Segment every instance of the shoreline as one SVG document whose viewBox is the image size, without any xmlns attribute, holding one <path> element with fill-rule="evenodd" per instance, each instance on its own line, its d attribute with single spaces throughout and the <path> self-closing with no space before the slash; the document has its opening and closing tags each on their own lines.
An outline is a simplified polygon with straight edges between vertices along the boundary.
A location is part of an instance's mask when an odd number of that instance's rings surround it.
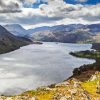
<svg viewBox="0 0 100 100">
<path fill-rule="evenodd" d="M 77 77 L 73 75 L 66 80 L 64 81 L 66 81 L 73 78 L 77 78 Z M 50 88 L 56 85 L 57 84 L 58 84 L 57 82 L 56 84 L 52 84 L 48 86 L 46 86 Z M 91 72 L 93 71 L 89 71 L 91 74 L 91 75 L 95 74 L 95 71 Z M 25 91 L 25 92 L 23 92 L 17 95 L 20 95 L 26 92 L 28 92 L 29 91 Z M 89 64 L 90 66 L 95 64 Z M 88 76 L 88 80 L 90 77 L 92 76 Z M 34 90 L 28 90 L 31 91 L 36 91 Z M 84 71 L 87 73 L 88 71 Z M 81 65 L 79 68 L 82 67 Z M 86 64 L 85 66 L 87 66 Z M 6 95 L 5 97 L 7 97 Z M 85 79 L 85 81 L 86 81 L 86 80 Z M 41 88 L 41 87 L 40 86 L 40 88 Z M 16 95 L 15 94 L 15 96 L 16 96 Z"/>
<path fill-rule="evenodd" d="M 42 45 L 43 43 L 42 42 L 34 41 L 32 42 L 31 42 L 27 44 L 22 45 L 12 49 L 12 48 L 8 50 L 3 52 L 1 51 L 0 50 L 0 55 L 12 52 L 13 51 L 20 49 L 22 47 L 33 44 Z"/>
<path fill-rule="evenodd" d="M 71 55 L 76 57 L 81 58 L 94 59 L 96 62 L 92 64 L 85 65 L 78 67 L 80 68 L 75 68 L 73 71 L 73 75 L 67 79 L 74 78 L 72 77 L 79 79 L 81 81 L 86 81 L 94 74 L 95 74 L 96 71 L 100 71 L 100 57 L 96 56 L 99 58 L 97 58 L 94 56 L 95 52 L 100 52 L 100 48 L 98 48 L 98 45 L 100 47 L 100 43 L 96 44 L 92 44 L 92 49 L 97 50 L 95 51 L 83 51 L 72 53 L 70 53 Z M 88 55 L 88 57 L 84 56 L 78 56 L 77 53 L 83 53 L 84 55 L 89 54 L 93 54 L 93 57 L 89 57 Z"/>
</svg>

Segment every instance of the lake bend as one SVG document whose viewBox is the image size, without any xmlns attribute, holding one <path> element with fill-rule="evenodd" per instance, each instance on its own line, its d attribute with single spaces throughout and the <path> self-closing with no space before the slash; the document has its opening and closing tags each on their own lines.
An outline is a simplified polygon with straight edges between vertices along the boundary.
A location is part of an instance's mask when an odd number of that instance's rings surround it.
<svg viewBox="0 0 100 100">
<path fill-rule="evenodd" d="M 79 67 L 82 65 L 86 64 L 90 64 L 95 62 L 95 60 L 89 59 L 77 58 L 70 55 L 69 52 L 76 51 L 90 50 L 92 46 L 92 44 L 76 44 L 62 43 L 46 42 L 41 45 L 33 44 L 26 46 L 22 47 L 19 49 L 5 54 L 1 54 L 0 57 L 0 95 L 13 95 L 18 94 L 25 91 L 32 89 L 34 89 L 41 86 L 45 86 L 49 85 L 53 83 L 57 83 L 62 81 L 66 79 L 72 75 L 72 72 L 74 68 Z"/>
</svg>

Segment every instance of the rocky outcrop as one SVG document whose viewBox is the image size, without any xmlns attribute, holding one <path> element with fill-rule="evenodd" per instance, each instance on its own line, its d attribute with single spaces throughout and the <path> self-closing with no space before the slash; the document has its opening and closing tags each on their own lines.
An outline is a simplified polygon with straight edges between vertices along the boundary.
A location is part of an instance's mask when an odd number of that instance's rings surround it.
<svg viewBox="0 0 100 100">
<path fill-rule="evenodd" d="M 63 87 L 61 82 L 61 86 L 58 87 L 63 88 L 64 86 L 64 89 L 62 90 L 58 89 L 58 91 L 53 98 L 53 100 L 90 100 L 91 97 L 90 97 L 88 92 L 82 88 L 84 87 L 81 86 L 81 82 L 76 79 L 73 78 L 73 79 L 68 80 L 69 84 L 66 82 L 67 83 L 65 87 L 65 84 Z"/>
<path fill-rule="evenodd" d="M 1 96 L 0 99 L 1 100 L 38 100 L 34 97 L 26 96 L 22 96 L 10 97 Z"/>
</svg>

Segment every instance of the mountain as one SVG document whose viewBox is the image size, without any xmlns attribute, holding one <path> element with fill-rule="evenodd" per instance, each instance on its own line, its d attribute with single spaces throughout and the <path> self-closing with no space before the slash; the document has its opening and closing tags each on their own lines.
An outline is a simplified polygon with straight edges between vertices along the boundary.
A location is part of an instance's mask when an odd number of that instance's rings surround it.
<svg viewBox="0 0 100 100">
<path fill-rule="evenodd" d="M 100 24 L 82 25 L 84 24 L 72 24 L 68 25 L 59 25 L 50 27 L 44 26 L 45 27 L 40 27 L 33 29 L 29 29 L 28 32 L 30 33 L 29 37 L 34 40 L 40 41 L 53 42 L 61 42 L 76 43 L 87 43 L 96 42 L 100 42 Z"/>
<path fill-rule="evenodd" d="M 81 24 L 71 24 L 69 25 L 59 25 L 50 27 L 48 26 L 38 27 L 33 29 L 29 29 L 28 32 L 31 33 L 43 31 L 49 30 L 50 31 L 59 31 L 64 30 L 68 31 L 68 32 L 73 30 L 74 29 L 75 29 L 85 26 Z"/>
<path fill-rule="evenodd" d="M 8 31 L 16 36 L 22 37 L 26 37 L 27 34 L 28 36 L 28 31 L 24 29 L 21 25 L 17 24 L 7 24 L 9 25 L 4 25 L 4 26 Z"/>
<path fill-rule="evenodd" d="M 22 46 L 30 44 L 32 42 L 28 39 L 15 36 L 8 31 L 2 26 L 0 24 L 0 53 L 5 53 L 11 51 L 12 51 L 21 47 Z"/>
<path fill-rule="evenodd" d="M 100 51 L 100 43 L 94 43 L 92 46 L 93 49 Z"/>
<path fill-rule="evenodd" d="M 100 24 L 92 24 L 90 25 L 89 25 L 86 27 L 90 29 L 90 32 L 95 32 L 93 33 L 100 32 Z"/>
<path fill-rule="evenodd" d="M 25 30 L 21 25 L 17 24 L 12 24 L 10 25 L 5 25 L 4 27 L 11 33 L 17 36 L 22 37 L 28 38 L 33 40 L 36 41 L 54 42 L 58 42 L 73 43 L 99 43 L 100 41 L 100 24 L 93 24 L 89 25 L 77 24 L 61 25 L 51 26 L 52 27 L 47 26 L 39 27 L 33 29 Z"/>
<path fill-rule="evenodd" d="M 31 33 L 42 31 L 47 30 L 51 30 L 51 27 L 47 26 L 42 26 L 44 27 L 38 27 L 34 29 L 29 29 L 28 32 Z"/>
</svg>

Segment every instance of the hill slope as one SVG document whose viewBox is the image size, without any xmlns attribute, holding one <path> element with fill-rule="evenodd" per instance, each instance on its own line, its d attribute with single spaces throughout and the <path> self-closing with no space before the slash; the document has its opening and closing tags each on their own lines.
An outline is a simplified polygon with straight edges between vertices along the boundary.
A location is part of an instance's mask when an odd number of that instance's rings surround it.
<svg viewBox="0 0 100 100">
<path fill-rule="evenodd" d="M 3 27 L 1 25 L 0 27 L 0 53 L 3 53 L 11 51 L 19 48 L 20 47 L 28 44 L 32 42 L 26 39 L 17 37 L 13 35 Z"/>
<path fill-rule="evenodd" d="M 97 43 L 93 44 L 92 48 L 97 50 L 100 51 L 100 43 Z"/>
</svg>

